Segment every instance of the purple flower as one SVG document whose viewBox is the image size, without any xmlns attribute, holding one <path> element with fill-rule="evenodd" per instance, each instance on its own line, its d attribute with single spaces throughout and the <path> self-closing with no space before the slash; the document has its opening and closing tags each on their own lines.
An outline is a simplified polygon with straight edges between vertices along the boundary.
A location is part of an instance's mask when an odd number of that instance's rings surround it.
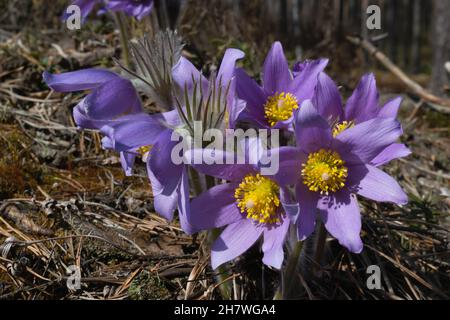
<svg viewBox="0 0 450 320">
<path fill-rule="evenodd" d="M 296 115 L 295 124 L 295 131 L 297 147 L 283 147 L 280 151 L 280 169 L 276 177 L 280 183 L 288 185 L 295 184 L 297 200 L 300 206 L 299 214 L 297 220 L 297 230 L 299 240 L 303 240 L 313 232 L 315 224 L 317 211 L 329 233 L 338 239 L 339 243 L 355 253 L 361 252 L 363 245 L 360 238 L 361 222 L 360 211 L 355 194 L 377 201 L 391 202 L 398 204 L 406 204 L 408 199 L 398 183 L 391 177 L 373 165 L 374 159 L 379 155 L 381 151 L 393 145 L 402 133 L 400 125 L 394 118 L 375 118 L 358 124 L 333 137 L 332 130 L 329 124 L 319 113 L 310 101 L 305 101 Z M 387 155 L 389 160 L 396 159 L 395 155 Z"/>
<path fill-rule="evenodd" d="M 130 16 L 132 16 L 139 20 L 151 13 L 154 5 L 154 0 L 109 0 L 107 4 L 107 9 L 114 11 L 120 11 L 125 13 Z"/>
<path fill-rule="evenodd" d="M 174 129 L 182 124 L 176 109 L 168 112 L 151 115 L 144 113 L 137 113 L 120 119 L 102 127 L 100 131 L 105 136 L 102 140 L 104 148 L 112 149 L 121 152 L 127 165 L 131 169 L 136 156 L 140 155 L 146 160 L 147 170 L 153 191 L 155 211 L 169 221 L 173 219 L 174 211 L 178 207 L 182 229 L 187 233 L 191 233 L 191 227 L 187 221 L 189 194 L 189 187 L 187 178 L 187 169 L 184 165 L 174 164 L 171 158 L 172 149 L 179 142 L 170 140 Z"/>
<path fill-rule="evenodd" d="M 131 175 L 136 156 L 148 157 L 151 147 L 157 156 L 151 157 L 147 163 L 149 175 L 152 182 L 153 193 L 155 197 L 155 210 L 170 221 L 173 217 L 173 213 L 178 204 L 180 190 L 189 190 L 182 182 L 187 184 L 186 170 L 181 166 L 174 166 L 170 158 L 172 148 L 175 143 L 170 140 L 172 131 L 168 126 L 176 127 L 181 124 L 176 109 L 165 113 L 151 115 L 144 113 L 139 96 L 131 82 L 110 71 L 99 69 L 88 69 L 54 75 L 47 72 L 43 74 L 44 81 L 54 90 L 60 92 L 69 92 L 87 90 L 92 90 L 74 109 L 73 114 L 76 124 L 80 127 L 86 129 L 97 129 L 106 136 L 102 139 L 103 148 L 120 151 L 120 158 L 123 169 L 127 175 Z M 185 223 L 186 219 L 181 219 L 183 228 L 188 232 L 189 226 Z M 154 168 L 155 174 L 150 168 Z M 186 206 L 180 204 L 180 208 Z"/>
<path fill-rule="evenodd" d="M 80 128 L 91 129 L 98 129 L 112 121 L 116 120 L 120 117 L 131 114 L 142 112 L 142 107 L 140 99 L 135 89 L 130 81 L 121 77 L 115 73 L 104 69 L 85 69 L 77 71 L 58 74 L 43 73 L 43 78 L 49 87 L 58 92 L 71 92 L 89 90 L 93 90 L 74 107 L 73 114 L 75 122 Z"/>
<path fill-rule="evenodd" d="M 183 91 L 187 90 L 187 94 L 190 99 L 195 96 L 200 102 L 200 107 L 205 108 L 209 108 L 209 112 L 214 112 L 215 108 L 221 109 L 219 105 L 226 105 L 226 110 L 224 110 L 227 116 L 225 120 L 230 128 L 234 128 L 240 110 L 245 106 L 236 99 L 235 90 L 236 86 L 235 75 L 235 67 L 236 61 L 243 58 L 245 54 L 240 50 L 231 48 L 226 50 L 217 75 L 208 81 L 195 67 L 190 61 L 182 56 L 179 61 L 173 68 L 172 74 L 174 81 L 179 87 Z M 185 105 L 189 101 L 184 101 Z M 207 107 L 205 104 L 211 103 Z"/>
<path fill-rule="evenodd" d="M 139 113 L 124 117 L 115 122 L 111 122 L 101 128 L 101 133 L 105 135 L 103 142 L 104 147 L 123 152 L 125 161 L 130 167 L 138 153 L 148 154 L 147 169 L 153 190 L 155 210 L 167 219 L 172 220 L 175 209 L 178 208 L 181 226 L 186 233 L 192 233 L 192 227 L 188 221 L 189 213 L 189 188 L 187 170 L 187 166 L 183 164 L 175 164 L 172 160 L 172 151 L 179 141 L 172 141 L 173 131 L 184 126 L 176 109 L 168 112 L 155 115 L 149 115 L 145 113 Z M 180 87 L 187 89 L 186 96 L 194 95 L 195 82 L 198 78 L 206 93 L 213 87 L 192 64 L 182 56 L 180 60 L 173 68 L 173 79 Z M 227 49 L 217 76 L 225 83 L 231 82 L 236 59 L 242 57 L 242 52 L 234 49 Z"/>
<path fill-rule="evenodd" d="M 379 95 L 376 86 L 376 82 L 373 74 L 368 74 L 362 77 L 357 87 L 346 103 L 344 109 L 339 91 L 334 81 L 322 71 L 319 75 L 317 84 L 312 102 L 321 116 L 326 119 L 332 128 L 333 136 L 337 136 L 345 130 L 365 121 L 377 118 L 396 118 L 401 102 L 401 97 L 394 98 L 381 107 L 379 103 Z M 378 166 L 386 163 L 395 158 L 403 157 L 409 155 L 411 151 L 402 144 L 395 143 L 387 147 L 387 149 L 380 152 L 378 156 L 372 160 L 371 164 Z"/>
<path fill-rule="evenodd" d="M 239 98 L 244 100 L 248 106 L 238 115 L 240 120 L 252 122 L 263 128 L 288 128 L 292 122 L 293 111 L 299 108 L 303 100 L 309 99 L 313 96 L 318 74 L 326 67 L 328 60 L 322 59 L 311 61 L 307 61 L 300 65 L 296 65 L 294 72 L 295 77 L 292 77 L 282 46 L 279 42 L 275 42 L 272 47 L 264 63 L 262 77 L 263 87 L 260 86 L 241 69 L 236 69 L 237 86 L 236 90 Z"/>
<path fill-rule="evenodd" d="M 218 185 L 201 194 L 191 202 L 190 223 L 195 227 L 194 231 L 206 230 L 225 227 L 223 231 L 213 244 L 211 250 L 211 262 L 214 269 L 222 264 L 239 256 L 251 247 L 259 238 L 263 237 L 262 250 L 264 254 L 263 262 L 275 268 L 280 269 L 284 258 L 283 246 L 291 220 L 284 209 L 284 192 L 273 177 L 262 176 L 258 167 L 248 164 L 197 164 L 192 165 L 199 171 L 205 174 L 229 181 L 228 183 Z M 202 156 L 206 163 L 210 163 L 222 155 L 224 160 L 235 155 L 230 155 L 226 152 L 196 149 L 192 151 L 192 157 Z"/>
<path fill-rule="evenodd" d="M 135 89 L 130 81 L 121 77 L 115 73 L 104 69 L 87 69 L 59 74 L 51 74 L 44 71 L 43 78 L 49 87 L 58 92 L 69 92 L 91 90 L 91 92 L 76 105 L 73 110 L 73 114 L 74 120 L 78 127 L 85 129 L 99 129 L 104 126 L 109 124 L 118 122 L 119 119 L 124 120 L 131 115 L 143 112 L 140 99 Z M 133 154 L 121 153 L 120 157 L 122 166 L 127 175 L 131 175 L 132 164 L 134 163 L 134 158 Z"/>
</svg>

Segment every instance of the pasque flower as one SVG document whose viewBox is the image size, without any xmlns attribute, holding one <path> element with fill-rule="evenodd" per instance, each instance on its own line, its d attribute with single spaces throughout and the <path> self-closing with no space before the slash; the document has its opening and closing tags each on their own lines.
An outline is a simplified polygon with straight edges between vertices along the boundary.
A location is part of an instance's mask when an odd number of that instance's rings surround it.
<svg viewBox="0 0 450 320">
<path fill-rule="evenodd" d="M 76 71 L 59 74 L 43 73 L 43 79 L 49 87 L 58 92 L 72 92 L 90 90 L 92 91 L 78 103 L 73 110 L 73 114 L 75 122 L 80 128 L 93 129 L 98 129 L 121 116 L 141 112 L 143 111 L 140 99 L 134 87 L 130 81 L 113 72 L 103 69 L 85 69 Z"/>
<path fill-rule="evenodd" d="M 275 42 L 267 56 L 263 66 L 262 79 L 262 86 L 260 86 L 241 69 L 236 69 L 237 89 L 238 96 L 246 102 L 246 107 L 239 115 L 240 120 L 252 122 L 263 128 L 288 128 L 292 121 L 293 112 L 298 108 L 304 100 L 312 98 L 317 81 L 317 76 L 326 66 L 329 60 L 325 59 L 307 61 L 300 65 L 296 65 L 294 77 L 290 70 L 280 42 Z"/>
<path fill-rule="evenodd" d="M 145 41 L 145 47 L 139 51 L 139 58 L 146 53 L 146 48 L 151 46 L 156 57 L 148 57 L 152 66 L 152 70 L 144 70 L 140 67 L 137 74 L 127 70 L 133 77 L 134 83 L 113 72 L 102 69 L 89 69 L 55 75 L 44 71 L 43 79 L 53 90 L 61 92 L 92 90 L 74 109 L 73 114 L 76 124 L 83 129 L 97 129 L 106 136 L 101 140 L 105 149 L 113 149 L 120 152 L 120 160 L 126 174 L 131 175 L 136 156 L 140 156 L 147 161 L 151 146 L 156 150 L 163 149 L 157 157 L 153 157 L 151 163 L 156 170 L 163 165 L 159 161 L 163 158 L 165 167 L 170 174 L 159 177 L 159 181 L 154 177 L 153 172 L 149 170 L 150 180 L 155 180 L 152 185 L 155 196 L 155 208 L 159 214 L 171 219 L 178 200 L 179 189 L 186 186 L 181 183 L 183 171 L 181 167 L 171 167 L 170 152 L 169 148 L 175 144 L 169 140 L 173 129 L 181 124 L 178 113 L 174 110 L 163 113 L 150 115 L 144 112 L 140 98 L 134 85 L 138 84 L 153 101 L 158 101 L 158 105 L 169 110 L 170 99 L 166 97 L 162 100 L 158 94 L 164 94 L 172 89 L 172 80 L 171 71 L 172 65 L 179 60 L 179 53 L 182 46 L 177 34 L 169 31 L 156 35 L 155 40 Z M 170 48 L 163 46 L 152 47 L 156 43 L 162 39 L 170 43 Z M 185 223 L 186 219 L 181 219 L 183 228 L 188 231 L 189 227 Z M 142 66 L 142 60 L 138 60 L 137 65 Z M 150 168 L 150 161 L 146 164 Z M 161 62 L 160 56 L 164 57 Z"/>
<path fill-rule="evenodd" d="M 113 72 L 103 69 L 86 69 L 77 71 L 55 74 L 44 72 L 43 78 L 49 87 L 58 92 L 72 92 L 90 90 L 91 92 L 85 97 L 74 107 L 73 112 L 74 120 L 78 127 L 84 129 L 99 129 L 108 124 L 113 123 L 126 119 L 132 115 L 143 112 L 142 105 L 139 96 L 136 91 L 130 80 L 124 78 Z M 122 166 L 127 175 L 131 175 L 132 167 L 135 157 L 134 153 L 121 152 L 120 157 Z M 153 123 L 157 128 L 159 125 L 159 119 L 154 119 Z"/>
<path fill-rule="evenodd" d="M 194 168 L 205 174 L 228 181 L 228 183 L 215 186 L 192 200 L 191 207 L 190 222 L 194 227 L 194 231 L 206 230 L 225 227 L 213 244 L 211 250 L 211 262 L 214 269 L 224 263 L 236 258 L 247 250 L 263 236 L 262 250 L 264 254 L 263 262 L 267 265 L 280 269 L 284 258 L 283 246 L 290 223 L 290 218 L 284 209 L 284 192 L 274 177 L 261 175 L 259 165 L 245 164 L 193 164 Z M 212 163 L 207 157 L 213 157 L 217 159 L 222 155 L 224 159 L 235 156 L 216 150 L 191 150 L 191 157 L 202 156 L 206 163 Z M 255 155 L 256 151 L 248 150 Z"/>
<path fill-rule="evenodd" d="M 296 115 L 295 122 L 295 131 L 297 147 L 281 147 L 280 152 L 280 169 L 276 178 L 284 185 L 295 185 L 296 195 L 300 208 L 297 223 L 298 239 L 303 240 L 313 232 L 318 213 L 329 233 L 338 239 L 339 243 L 353 252 L 358 253 L 362 250 L 363 246 L 360 236 L 361 220 L 356 194 L 376 201 L 389 202 L 400 204 L 407 204 L 407 197 L 397 182 L 391 177 L 376 167 L 373 162 L 380 153 L 395 142 L 402 133 L 400 125 L 394 118 L 374 118 L 355 125 L 334 136 L 330 125 L 319 113 L 311 101 L 307 100 L 302 105 Z M 397 157 L 394 153 L 386 156 L 391 160 Z"/>
<path fill-rule="evenodd" d="M 157 134 L 166 128 L 162 123 L 170 123 L 174 121 L 177 112 L 159 115 L 145 116 L 141 101 L 137 91 L 142 91 L 160 107 L 167 111 L 173 109 L 172 95 L 173 85 L 171 70 L 174 64 L 178 63 L 183 45 L 180 37 L 174 32 L 168 30 L 156 34 L 154 39 L 142 38 L 132 47 L 137 67 L 137 72 L 126 70 L 131 80 L 124 78 L 113 72 L 103 69 L 87 69 L 59 74 L 52 74 L 44 72 L 43 77 L 45 82 L 54 90 L 60 92 L 70 92 L 88 90 L 92 90 L 73 110 L 74 119 L 77 126 L 83 129 L 99 129 L 106 125 L 123 121 L 133 122 L 136 118 L 135 114 L 144 114 L 145 120 Z M 131 175 L 134 162 L 137 155 L 141 155 L 145 158 L 148 153 L 148 146 L 143 146 L 140 150 L 120 151 L 121 163 L 127 175 Z M 104 141 L 104 147 L 112 148 L 113 144 L 107 137 Z M 157 140 L 157 135 L 149 139 Z"/>
<path fill-rule="evenodd" d="M 146 16 L 150 14 L 153 8 L 154 4 L 154 0 L 108 0 L 106 8 L 112 11 L 120 11 L 126 13 L 127 15 L 132 16 L 139 20 Z"/>
<path fill-rule="evenodd" d="M 361 79 L 357 87 L 347 101 L 344 109 L 342 102 L 337 86 L 330 77 L 323 72 L 319 75 L 314 97 L 312 101 L 321 116 L 326 119 L 332 128 L 333 136 L 336 136 L 345 130 L 365 121 L 376 118 L 396 118 L 401 102 L 400 96 L 389 101 L 381 107 L 379 101 L 379 95 L 376 86 L 376 82 L 373 74 L 364 75 Z M 394 158 L 403 157 L 409 155 L 411 151 L 402 144 L 394 143 L 385 149 L 375 158 L 370 162 L 374 165 L 378 166 L 388 162 Z"/>
<path fill-rule="evenodd" d="M 178 208 L 181 226 L 186 233 L 192 233 L 192 227 L 188 221 L 189 212 L 189 190 L 187 166 L 182 164 L 175 164 L 172 160 L 172 150 L 179 143 L 171 138 L 174 130 L 186 127 L 178 113 L 186 108 L 181 107 L 182 110 L 174 110 L 156 115 L 149 115 L 143 112 L 134 114 L 102 127 L 101 132 L 106 136 L 103 140 L 104 147 L 126 153 L 132 161 L 132 155 L 139 153 L 148 154 L 147 169 L 153 190 L 155 210 L 167 219 L 172 220 L 175 209 Z M 193 96 L 197 86 L 194 82 L 199 81 L 204 90 L 205 95 L 214 86 L 186 59 L 182 56 L 173 69 L 173 79 L 184 92 L 186 97 Z M 244 56 L 241 51 L 234 49 L 227 49 L 217 76 L 227 88 L 232 80 L 236 60 Z M 228 90 L 228 94 L 233 94 Z M 231 96 L 226 98 L 231 99 Z"/>
<path fill-rule="evenodd" d="M 147 157 L 152 146 L 158 155 L 147 162 L 149 176 L 152 181 L 153 194 L 155 195 L 155 208 L 159 214 L 169 219 L 173 219 L 173 213 L 179 200 L 177 196 L 183 186 L 187 190 L 187 186 L 181 185 L 181 177 L 185 171 L 182 167 L 173 165 L 170 156 L 171 148 L 176 144 L 169 139 L 173 130 L 168 127 L 174 127 L 181 124 L 176 110 L 163 113 L 150 115 L 144 112 L 139 96 L 131 82 L 110 71 L 101 69 L 87 69 L 78 71 L 54 75 L 47 72 L 43 75 L 44 81 L 54 90 L 60 92 L 67 92 L 87 90 L 92 90 L 74 109 L 73 114 L 76 124 L 81 128 L 96 129 L 106 136 L 102 140 L 104 149 L 112 149 L 120 152 L 121 163 L 127 175 L 131 175 L 136 156 Z M 160 166 L 167 174 L 158 175 L 156 180 L 150 167 L 151 166 L 159 173 Z M 190 230 L 182 217 L 181 221 L 185 230 Z M 187 183 L 186 178 L 182 181 Z"/>
</svg>

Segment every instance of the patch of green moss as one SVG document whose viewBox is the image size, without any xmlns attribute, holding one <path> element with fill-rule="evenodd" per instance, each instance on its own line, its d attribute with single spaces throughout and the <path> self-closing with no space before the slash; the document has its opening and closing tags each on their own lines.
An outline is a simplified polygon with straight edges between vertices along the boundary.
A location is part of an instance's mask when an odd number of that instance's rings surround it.
<svg viewBox="0 0 450 320">
<path fill-rule="evenodd" d="M 130 299 L 137 300 L 156 300 L 167 299 L 171 294 L 159 277 L 147 271 L 143 271 L 133 280 L 128 290 L 128 295 Z"/>
<path fill-rule="evenodd" d="M 4 198 L 22 194 L 28 189 L 33 189 L 39 184 L 43 183 L 46 175 L 46 171 L 45 167 L 36 162 L 32 157 L 27 147 L 29 144 L 29 138 L 22 133 L 13 126 L 5 125 L 5 128 L 1 127 L 2 133 L 2 138 L 0 138 L 0 198 Z"/>
<path fill-rule="evenodd" d="M 449 115 L 433 111 L 428 111 L 426 114 L 426 120 L 429 124 L 431 128 L 445 128 L 445 127 L 449 128 L 450 119 Z"/>
</svg>

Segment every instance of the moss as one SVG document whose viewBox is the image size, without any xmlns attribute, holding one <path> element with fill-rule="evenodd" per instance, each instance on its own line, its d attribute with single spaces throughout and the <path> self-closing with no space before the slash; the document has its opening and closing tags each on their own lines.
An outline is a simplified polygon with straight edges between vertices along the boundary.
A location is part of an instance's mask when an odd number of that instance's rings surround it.
<svg viewBox="0 0 450 320">
<path fill-rule="evenodd" d="M 130 299 L 137 300 L 157 300 L 166 299 L 170 297 L 170 293 L 160 278 L 147 271 L 143 271 L 133 280 L 128 290 L 128 295 Z"/>
<path fill-rule="evenodd" d="M 448 128 L 449 126 L 450 121 L 450 117 L 449 115 L 433 111 L 428 111 L 426 114 L 426 120 L 431 128 Z"/>
<path fill-rule="evenodd" d="M 23 194 L 27 189 L 33 189 L 39 184 L 43 183 L 46 173 L 45 167 L 40 165 L 32 158 L 31 154 L 27 148 L 30 144 L 29 138 L 19 131 L 15 126 L 9 125 L 2 125 L 0 129 L 2 132 L 2 138 L 0 138 L 0 198 L 10 197 Z"/>
</svg>

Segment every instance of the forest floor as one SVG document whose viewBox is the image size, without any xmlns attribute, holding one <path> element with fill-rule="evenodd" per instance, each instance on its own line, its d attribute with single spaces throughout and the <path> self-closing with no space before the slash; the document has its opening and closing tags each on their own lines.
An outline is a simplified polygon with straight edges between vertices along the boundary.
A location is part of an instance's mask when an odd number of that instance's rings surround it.
<svg viewBox="0 0 450 320">
<path fill-rule="evenodd" d="M 143 165 L 139 165 L 137 176 L 124 177 L 117 154 L 101 150 L 99 133 L 76 130 L 70 110 L 84 94 L 58 94 L 50 91 L 42 81 L 42 71 L 62 72 L 95 66 L 112 67 L 111 56 L 117 56 L 117 34 L 106 31 L 87 38 L 82 32 L 75 40 L 59 31 L 45 30 L 38 36 L 32 32 L 9 32 L 0 30 L 0 299 L 214 299 L 220 296 L 209 262 L 209 256 L 201 250 L 201 244 L 208 239 L 202 234 L 192 237 L 184 235 L 176 222 L 169 224 L 153 212 L 151 189 Z M 394 162 L 385 168 L 403 185 L 411 200 L 403 207 L 363 202 L 363 240 L 366 245 L 362 255 L 353 255 L 339 247 L 333 239 L 328 239 L 329 251 L 320 269 L 308 279 L 300 279 L 302 288 L 295 297 L 302 299 L 448 299 L 450 295 L 450 254 L 449 231 L 450 225 L 449 116 L 433 111 L 402 91 L 395 78 L 385 71 L 378 71 L 377 76 L 384 100 L 396 94 L 404 97 L 400 115 L 405 134 L 402 139 L 413 152 L 409 157 Z M 266 268 L 263 273 L 251 269 L 260 259 L 257 250 L 230 266 L 235 298 L 271 298 L 273 291 L 261 287 L 275 288 L 278 280 L 277 272 Z M 366 285 L 367 265 L 380 265 L 383 275 L 382 290 L 369 290 Z M 71 281 L 70 266 L 77 266 L 81 271 L 82 281 L 80 289 L 67 288 Z M 342 84 L 345 88 L 355 86 L 356 78 Z"/>
</svg>

